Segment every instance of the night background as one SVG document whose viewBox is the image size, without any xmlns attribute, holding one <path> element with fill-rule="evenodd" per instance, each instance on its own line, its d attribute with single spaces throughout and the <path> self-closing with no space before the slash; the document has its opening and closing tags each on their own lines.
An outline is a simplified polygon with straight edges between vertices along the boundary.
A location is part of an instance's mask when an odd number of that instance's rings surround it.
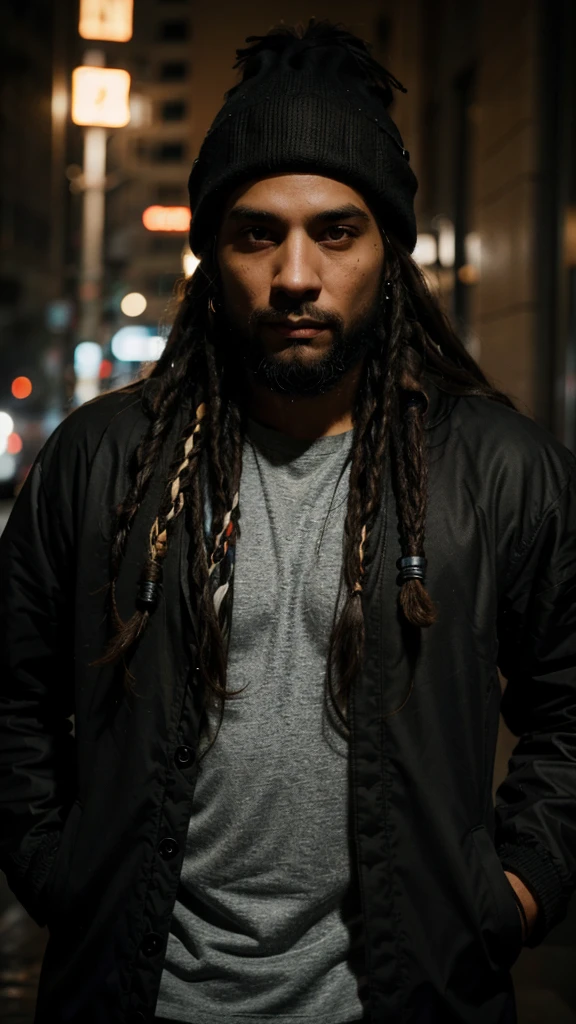
<svg viewBox="0 0 576 1024">
<path fill-rule="evenodd" d="M 306 24 L 311 16 L 338 21 L 373 45 L 372 53 L 406 86 L 391 108 L 420 184 L 415 203 L 419 240 L 414 254 L 464 343 L 493 383 L 570 449 L 576 452 L 576 5 L 568 0 L 423 0 L 304 3 L 251 0 L 197 4 L 187 0 L 133 0 L 100 0 L 2 0 L 0 7 L 0 531 L 39 448 L 63 418 L 80 403 L 132 379 L 163 350 L 183 280 L 194 272 L 196 262 L 186 242 L 190 216 L 186 180 L 208 127 L 237 77 L 231 66 L 246 36 L 265 33 L 278 22 Z M 520 1024 L 576 1024 L 576 902 L 568 916 L 536 950 L 524 949 L 513 969 Z M 31 1024 L 46 932 L 31 921 L 0 876 L 0 1023 Z M 494 791 L 504 776 L 515 738 L 501 725 Z"/>
</svg>

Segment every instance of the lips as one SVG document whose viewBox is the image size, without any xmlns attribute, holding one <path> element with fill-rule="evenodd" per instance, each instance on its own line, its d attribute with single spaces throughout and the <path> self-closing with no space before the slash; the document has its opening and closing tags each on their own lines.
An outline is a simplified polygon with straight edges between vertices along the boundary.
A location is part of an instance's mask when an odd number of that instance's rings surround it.
<svg viewBox="0 0 576 1024">
<path fill-rule="evenodd" d="M 280 321 L 274 321 L 268 322 L 270 326 L 275 326 L 287 328 L 295 330 L 306 329 L 310 328 L 316 330 L 325 329 L 325 324 L 318 322 L 305 319 L 298 321 L 292 321 L 288 320 Z"/>
<path fill-rule="evenodd" d="M 295 323 L 291 321 L 269 321 L 266 327 L 270 327 L 284 338 L 313 338 L 327 330 L 327 324 L 320 324 L 316 321 L 306 321 L 304 319 Z"/>
<path fill-rule="evenodd" d="M 308 324 L 297 325 L 287 322 L 278 322 L 274 323 L 268 322 L 267 326 L 271 328 L 278 334 L 284 337 L 299 338 L 311 338 L 316 336 L 326 330 L 326 325 L 320 324 Z"/>
</svg>

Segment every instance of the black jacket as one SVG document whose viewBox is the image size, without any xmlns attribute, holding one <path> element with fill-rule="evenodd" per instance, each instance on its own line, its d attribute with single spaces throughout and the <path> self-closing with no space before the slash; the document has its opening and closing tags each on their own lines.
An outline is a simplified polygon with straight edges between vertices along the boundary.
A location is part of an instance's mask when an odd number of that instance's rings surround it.
<svg viewBox="0 0 576 1024">
<path fill-rule="evenodd" d="M 398 521 L 387 470 L 380 515 L 367 549 L 373 564 L 362 599 L 366 623 L 366 656 L 350 707 L 354 837 L 364 921 L 370 1021 L 375 1024 L 513 1024 L 516 1018 L 510 968 L 521 951 L 521 921 L 503 866 L 521 876 L 540 905 L 540 919 L 528 946 L 536 946 L 564 916 L 576 882 L 576 458 L 531 419 L 485 398 L 451 398 L 428 382 L 430 467 L 427 527 L 428 588 L 440 611 L 437 623 L 417 637 L 403 626 L 397 608 Z M 195 628 L 188 589 L 189 531 L 182 516 L 165 562 L 164 593 L 131 663 L 137 695 L 126 699 L 118 668 L 90 666 L 104 649 L 111 511 L 127 490 L 127 463 L 150 417 L 149 382 L 130 394 L 110 393 L 74 411 L 50 437 L 25 483 L 1 540 L 0 864 L 13 890 L 35 920 L 50 928 L 38 996 L 36 1024 L 127 1024 L 152 1020 L 192 806 L 201 697 L 196 668 Z M 118 583 L 118 603 L 123 619 L 132 614 L 139 574 L 168 459 L 168 448 L 132 528 Z M 493 807 L 493 767 L 500 710 L 518 740 Z M 172 439 L 190 411 L 183 406 Z M 508 681 L 503 696 L 496 666 Z"/>
</svg>

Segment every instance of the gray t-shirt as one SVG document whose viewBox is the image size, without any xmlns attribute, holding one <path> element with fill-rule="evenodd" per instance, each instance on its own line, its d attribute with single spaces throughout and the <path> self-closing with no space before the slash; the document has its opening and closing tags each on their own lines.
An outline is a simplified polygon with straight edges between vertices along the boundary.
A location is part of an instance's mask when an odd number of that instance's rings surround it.
<svg viewBox="0 0 576 1024">
<path fill-rule="evenodd" d="M 272 1017 L 277 1024 L 342 1024 L 362 1019 L 358 982 L 364 969 L 360 913 L 350 844 L 348 744 L 328 720 L 324 702 L 326 656 L 339 585 L 353 432 L 300 442 L 250 419 L 244 449 L 240 489 L 241 535 L 237 545 L 227 687 L 247 687 L 240 697 L 227 701 L 220 734 L 200 764 L 180 881 L 155 1015 L 198 1024 L 226 1024 L 238 1018 L 245 1024 L 261 1024 Z"/>
</svg>

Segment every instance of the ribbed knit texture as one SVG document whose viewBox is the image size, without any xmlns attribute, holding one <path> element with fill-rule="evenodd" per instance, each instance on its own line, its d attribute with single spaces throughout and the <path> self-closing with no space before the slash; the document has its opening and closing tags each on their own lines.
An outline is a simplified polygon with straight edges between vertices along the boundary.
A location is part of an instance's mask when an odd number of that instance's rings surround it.
<svg viewBox="0 0 576 1024">
<path fill-rule="evenodd" d="M 412 252 L 416 243 L 416 227 L 413 203 L 418 185 L 400 134 L 382 100 L 366 80 L 351 69 L 349 53 L 341 45 L 304 46 L 302 40 L 293 39 L 282 53 L 265 50 L 258 54 L 259 71 L 233 89 L 205 137 L 188 182 L 192 215 L 190 242 L 193 253 L 203 254 L 228 194 L 244 180 L 278 171 L 292 170 L 325 175 L 350 184 L 361 193 L 377 218 Z"/>
<path fill-rule="evenodd" d="M 565 917 L 566 901 L 560 874 L 550 858 L 549 852 L 540 846 L 505 843 L 498 847 L 497 851 L 504 869 L 516 874 L 531 892 L 538 904 L 540 913 L 533 931 L 525 943 L 530 948 L 536 947 L 550 930 Z"/>
</svg>

